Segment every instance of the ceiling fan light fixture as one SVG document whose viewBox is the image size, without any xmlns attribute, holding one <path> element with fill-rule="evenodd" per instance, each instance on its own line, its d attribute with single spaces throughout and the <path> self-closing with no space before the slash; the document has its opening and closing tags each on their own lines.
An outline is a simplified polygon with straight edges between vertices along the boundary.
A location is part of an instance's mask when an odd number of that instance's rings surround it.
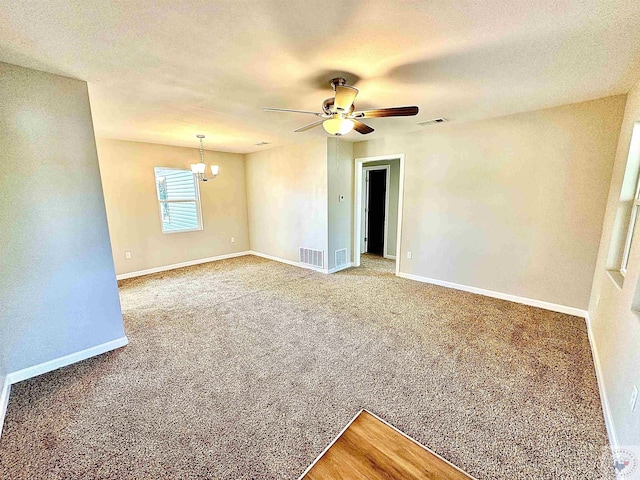
<svg viewBox="0 0 640 480">
<path fill-rule="evenodd" d="M 323 127 L 328 134 L 336 136 L 341 136 L 347 134 L 352 131 L 354 127 L 354 123 L 353 120 L 336 117 L 323 121 Z"/>
<path fill-rule="evenodd" d="M 200 162 L 195 164 L 190 165 L 192 173 L 194 174 L 197 179 L 204 182 L 212 179 L 216 178 L 219 172 L 219 167 L 216 165 L 211 165 L 211 169 L 212 177 L 205 177 L 206 168 L 206 164 L 204 160 L 203 140 L 205 137 L 205 135 L 199 134 L 195 136 L 200 140 L 200 147 L 199 151 L 200 155 Z"/>
<path fill-rule="evenodd" d="M 193 173 L 198 174 L 203 174 L 205 173 L 206 165 L 205 163 L 198 163 L 196 164 L 191 164 L 191 169 Z"/>
</svg>

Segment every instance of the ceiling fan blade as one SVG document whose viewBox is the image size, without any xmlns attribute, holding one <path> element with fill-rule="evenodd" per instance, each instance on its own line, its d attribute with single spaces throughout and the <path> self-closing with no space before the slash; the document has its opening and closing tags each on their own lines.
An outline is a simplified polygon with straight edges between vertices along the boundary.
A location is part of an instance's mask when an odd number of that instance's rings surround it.
<svg viewBox="0 0 640 480">
<path fill-rule="evenodd" d="M 318 112 L 307 111 L 299 110 L 287 109 L 275 108 L 263 107 L 262 109 L 263 111 L 280 112 L 299 113 L 306 114 L 310 114 L 318 116 L 322 116 L 322 113 Z"/>
<path fill-rule="evenodd" d="M 367 125 L 357 120 L 353 119 L 352 120 L 354 123 L 354 130 L 361 134 L 368 134 L 374 131 L 374 129 Z"/>
<path fill-rule="evenodd" d="M 359 112 L 355 112 L 353 115 L 354 118 L 374 118 L 387 117 L 410 116 L 418 115 L 419 109 L 417 106 L 407 106 L 405 107 L 396 107 L 377 109 L 368 110 Z"/>
<path fill-rule="evenodd" d="M 335 91 L 336 93 L 333 106 L 334 110 L 344 112 L 349 110 L 359 92 L 356 88 L 344 85 L 337 85 Z"/>
<path fill-rule="evenodd" d="M 294 131 L 295 132 L 302 132 L 310 129 L 320 125 L 324 122 L 324 120 L 321 120 L 317 121 L 299 128 Z"/>
</svg>

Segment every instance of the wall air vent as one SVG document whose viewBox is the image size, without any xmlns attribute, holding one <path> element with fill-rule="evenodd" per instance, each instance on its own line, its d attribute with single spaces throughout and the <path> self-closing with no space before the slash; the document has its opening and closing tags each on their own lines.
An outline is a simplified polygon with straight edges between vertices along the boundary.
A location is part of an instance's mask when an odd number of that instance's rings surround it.
<svg viewBox="0 0 640 480">
<path fill-rule="evenodd" d="M 324 264 L 323 251 L 308 248 L 300 247 L 300 263 L 311 266 L 317 268 L 324 268 Z"/>
<path fill-rule="evenodd" d="M 347 261 L 347 250 L 346 248 L 344 249 L 336 250 L 335 253 L 335 267 L 338 268 L 345 266 L 348 262 Z"/>
<path fill-rule="evenodd" d="M 418 122 L 418 125 L 422 126 L 426 126 L 441 123 L 443 123 L 449 121 L 445 118 L 441 117 L 437 118 L 436 118 L 421 122 Z"/>
</svg>

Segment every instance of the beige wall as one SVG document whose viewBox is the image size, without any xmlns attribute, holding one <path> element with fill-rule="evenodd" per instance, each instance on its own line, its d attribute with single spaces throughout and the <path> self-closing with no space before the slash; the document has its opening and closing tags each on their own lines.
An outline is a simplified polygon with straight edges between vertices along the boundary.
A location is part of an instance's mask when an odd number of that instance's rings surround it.
<svg viewBox="0 0 640 480">
<path fill-rule="evenodd" d="M 617 441 L 623 445 L 640 445 L 640 399 L 635 414 L 630 411 L 629 401 L 634 383 L 640 390 L 640 314 L 638 308 L 640 273 L 640 222 L 636 223 L 635 234 L 628 269 L 621 288 L 607 272 L 607 261 L 612 249 L 616 249 L 615 236 L 626 235 L 626 217 L 623 227 L 624 232 L 620 232 L 620 227 L 616 227 L 616 218 L 621 206 L 624 211 L 625 197 L 623 183 L 632 184 L 632 192 L 637 181 L 637 158 L 632 158 L 632 163 L 636 163 L 636 168 L 630 168 L 630 176 L 623 182 L 629 154 L 632 131 L 635 123 L 640 122 L 640 82 L 627 96 L 626 108 L 619 139 L 614 169 L 609 193 L 604 225 L 589 308 L 590 321 L 597 354 L 601 364 L 606 398 L 611 410 Z M 636 298 L 635 311 L 631 311 Z"/>
<path fill-rule="evenodd" d="M 125 337 L 111 251 L 86 82 L 6 64 L 0 63 L 0 216 L 0 364 L 6 373 L 11 373 Z M 3 408 L 0 404 L 0 422 Z"/>
<path fill-rule="evenodd" d="M 624 95 L 471 123 L 437 125 L 417 133 L 357 143 L 354 148 L 355 158 L 405 153 L 405 179 L 400 267 L 402 272 L 435 279 L 583 309 L 587 308 L 600 237 L 606 200 L 625 99 Z M 405 258 L 408 251 L 413 253 L 412 259 Z"/>
<path fill-rule="evenodd" d="M 328 251 L 328 196 L 327 173 L 327 143 L 326 138 L 245 155 L 248 199 L 248 214 L 251 239 L 251 250 L 295 262 L 299 262 L 299 246 L 321 250 L 327 255 Z"/>
<path fill-rule="evenodd" d="M 209 151 L 204 151 L 207 165 L 219 165 L 219 176 L 214 180 L 200 184 L 201 204 L 204 230 L 200 231 L 166 234 L 162 232 L 155 186 L 154 166 L 190 169 L 189 164 L 199 162 L 199 149 L 104 139 L 98 139 L 97 145 L 116 271 L 121 274 L 243 251 L 249 249 L 244 159 L 243 155 Z M 131 252 L 131 260 L 125 260 L 125 252 Z M 231 243 L 231 237 L 235 237 L 235 243 Z"/>
<path fill-rule="evenodd" d="M 328 268 L 332 270 L 335 266 L 335 251 L 346 248 L 348 261 L 352 262 L 352 244 L 353 206 L 351 200 L 353 196 L 354 182 L 353 147 L 352 143 L 336 137 L 327 138 L 328 211 L 329 258 Z M 340 203 L 340 196 L 344 196 L 344 200 Z"/>
</svg>

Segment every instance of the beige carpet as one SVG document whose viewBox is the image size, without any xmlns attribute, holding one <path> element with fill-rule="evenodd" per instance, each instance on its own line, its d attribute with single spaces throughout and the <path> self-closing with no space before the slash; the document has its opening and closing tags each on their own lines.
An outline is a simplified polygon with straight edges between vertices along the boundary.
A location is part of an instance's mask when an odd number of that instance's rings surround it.
<svg viewBox="0 0 640 480">
<path fill-rule="evenodd" d="M 0 479 L 140 479 L 145 478 L 296 479 L 361 407 L 368 409 L 479 479 L 606 479 L 601 460 L 607 443 L 584 319 L 397 278 L 389 261 L 365 257 L 362 268 L 326 275 L 249 256 L 128 280 L 121 283 L 121 298 L 130 345 L 122 349 L 13 386 L 0 451 Z"/>
</svg>

